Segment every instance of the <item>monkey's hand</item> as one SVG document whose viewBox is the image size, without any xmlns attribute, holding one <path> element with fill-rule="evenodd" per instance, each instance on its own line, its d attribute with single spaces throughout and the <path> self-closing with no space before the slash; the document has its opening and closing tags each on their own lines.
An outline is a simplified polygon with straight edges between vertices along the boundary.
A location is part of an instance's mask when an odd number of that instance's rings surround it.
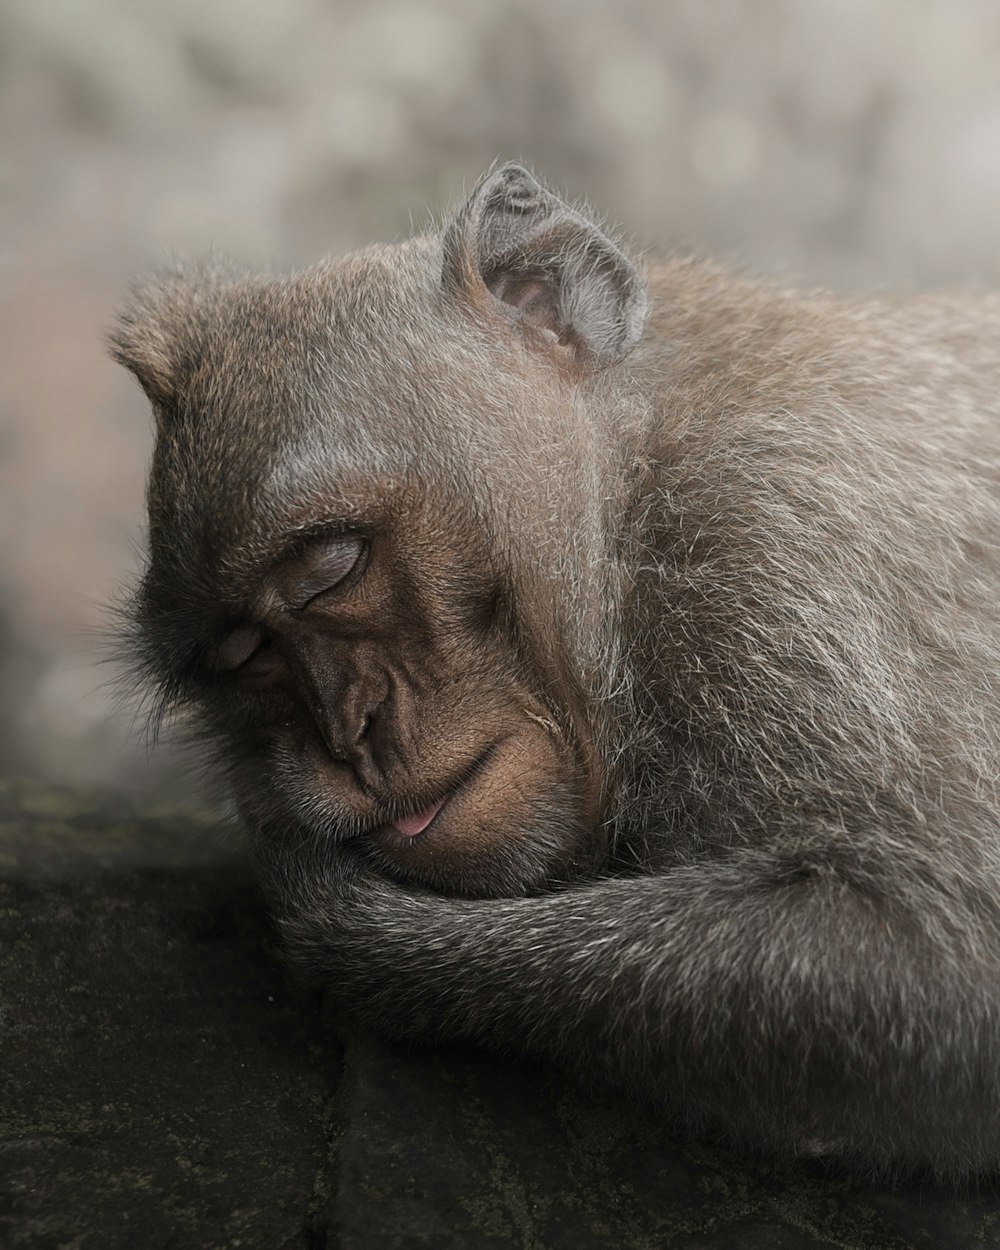
<svg viewBox="0 0 1000 1250">
<path fill-rule="evenodd" d="M 384 941 L 392 941 L 402 962 L 398 973 L 405 976 L 406 948 L 421 941 L 420 934 L 439 895 L 393 882 L 377 871 L 359 841 L 333 845 L 306 836 L 294 835 L 257 840 L 256 867 L 268 894 L 280 936 L 296 967 L 316 982 L 330 986 L 340 1000 L 352 1006 L 383 1031 L 401 1036 L 455 1035 L 415 1000 L 404 1017 L 397 1013 L 392 985 L 381 984 L 379 948 Z M 432 937 L 429 955 L 433 960 L 437 939 Z"/>
</svg>

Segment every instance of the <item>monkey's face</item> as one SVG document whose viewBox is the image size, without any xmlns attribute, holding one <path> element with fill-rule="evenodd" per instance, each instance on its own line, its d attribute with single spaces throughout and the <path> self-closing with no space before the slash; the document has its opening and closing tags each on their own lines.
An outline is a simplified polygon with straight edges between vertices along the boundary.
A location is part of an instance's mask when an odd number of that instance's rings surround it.
<svg viewBox="0 0 1000 1250">
<path fill-rule="evenodd" d="M 169 702 L 191 707 L 232 774 L 242 811 L 259 838 L 359 839 L 389 870 L 446 891 L 471 894 L 517 893 L 593 870 L 603 853 L 602 772 L 594 724 L 614 648 L 605 641 L 613 608 L 603 592 L 615 563 L 604 517 L 615 477 L 606 452 L 613 437 L 579 400 L 586 369 L 621 356 L 641 330 L 644 301 L 634 270 L 599 231 L 515 168 L 489 175 L 444 238 L 366 252 L 290 279 L 247 279 L 209 272 L 174 276 L 141 297 L 119 327 L 116 352 L 141 380 L 158 414 L 158 435 L 149 488 L 150 562 L 136 606 L 141 656 Z"/>
<path fill-rule="evenodd" d="M 594 870 L 602 850 L 601 771 L 584 691 L 587 675 L 577 638 L 603 606 L 595 594 L 586 606 L 571 591 L 595 574 L 580 538 L 594 531 L 600 501 L 567 489 L 557 470 L 569 451 L 579 459 L 597 453 L 556 434 L 573 393 L 555 370 L 474 350 L 463 321 L 452 326 L 391 297 L 391 257 L 379 273 L 368 263 L 368 293 L 381 280 L 377 333 L 348 319 L 340 304 L 361 282 L 309 282 L 218 293 L 198 373 L 162 415 L 150 483 L 150 561 L 139 604 L 143 648 L 158 679 L 217 748 L 246 821 L 259 839 L 278 845 L 293 832 L 330 840 L 357 839 L 385 869 L 444 891 L 468 894 L 517 893 Z M 381 347 L 384 338 L 418 364 L 408 370 Z"/>
<path fill-rule="evenodd" d="M 530 648 L 519 646 L 510 582 L 495 567 L 460 507 L 429 501 L 416 482 L 358 484 L 352 491 L 352 523 L 304 517 L 218 594 L 233 607 L 204 614 L 184 685 L 231 768 L 242 811 L 260 837 L 280 839 L 292 827 L 326 839 L 360 838 L 385 868 L 442 890 L 474 895 L 517 892 L 592 868 L 598 852 L 598 772 L 585 721 L 570 707 L 558 706 Z M 183 596 L 173 591 L 172 616 Z"/>
</svg>

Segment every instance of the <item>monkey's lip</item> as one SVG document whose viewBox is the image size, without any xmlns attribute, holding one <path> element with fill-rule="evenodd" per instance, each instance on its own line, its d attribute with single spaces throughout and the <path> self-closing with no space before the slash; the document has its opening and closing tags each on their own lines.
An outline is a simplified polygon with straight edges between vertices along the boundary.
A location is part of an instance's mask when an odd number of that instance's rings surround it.
<svg viewBox="0 0 1000 1250">
<path fill-rule="evenodd" d="M 469 789 L 492 757 L 496 748 L 492 745 L 472 766 L 461 780 L 447 791 L 441 799 L 411 815 L 402 817 L 382 826 L 376 831 L 375 836 L 391 846 L 401 847 L 409 845 L 432 829 L 439 816 L 450 804 L 455 797 Z"/>
<path fill-rule="evenodd" d="M 438 816 L 457 791 L 453 789 L 435 803 L 411 815 L 399 817 L 394 821 L 380 826 L 371 835 L 387 849 L 400 849 L 411 847 L 424 835 L 432 831 Z"/>
<path fill-rule="evenodd" d="M 436 803 L 425 809 L 412 815 L 399 818 L 388 827 L 389 831 L 400 835 L 406 838 L 412 838 L 422 833 L 429 827 L 451 796 L 447 795 Z"/>
</svg>

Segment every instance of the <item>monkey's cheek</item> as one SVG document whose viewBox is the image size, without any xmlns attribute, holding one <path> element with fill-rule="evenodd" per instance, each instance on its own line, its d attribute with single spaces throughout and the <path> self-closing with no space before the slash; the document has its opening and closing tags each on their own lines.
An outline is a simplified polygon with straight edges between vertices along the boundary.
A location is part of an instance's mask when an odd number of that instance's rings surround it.
<svg viewBox="0 0 1000 1250">
<path fill-rule="evenodd" d="M 388 829 L 374 836 L 381 855 L 405 877 L 447 892 L 485 896 L 515 894 L 537 886 L 579 862 L 581 847 L 595 836 L 586 824 L 583 780 L 578 765 L 562 751 L 544 731 L 531 729 L 496 743 L 482 768 L 464 785 L 454 792 L 424 831 L 410 838 Z"/>
</svg>

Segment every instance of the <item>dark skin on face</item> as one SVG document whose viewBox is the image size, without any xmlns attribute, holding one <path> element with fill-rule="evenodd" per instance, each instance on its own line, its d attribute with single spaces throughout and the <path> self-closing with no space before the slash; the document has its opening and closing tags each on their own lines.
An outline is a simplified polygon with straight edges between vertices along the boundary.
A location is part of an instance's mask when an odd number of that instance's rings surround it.
<svg viewBox="0 0 1000 1250">
<path fill-rule="evenodd" d="M 368 250 L 290 278 L 253 278 L 207 269 L 166 275 L 139 292 L 115 331 L 115 350 L 151 398 L 159 431 L 149 485 L 150 557 L 134 609 L 136 656 L 166 709 L 182 707 L 224 767 L 291 958 L 380 1028 L 402 1036 L 460 1038 L 537 1051 L 636 1091 L 676 1121 L 775 1151 L 836 1155 L 868 1170 L 926 1168 L 955 1177 L 1000 1168 L 1000 407 L 1000 299 L 943 297 L 851 302 L 749 282 L 697 261 L 652 264 L 649 283 L 603 229 L 515 165 L 490 170 L 441 234 Z"/>
<path fill-rule="evenodd" d="M 202 662 L 214 679 L 202 692 L 210 714 L 225 724 L 240 706 L 252 721 L 259 746 L 250 765 L 257 770 L 276 757 L 295 760 L 295 784 L 325 816 L 324 826 L 363 843 L 374 861 L 399 877 L 456 893 L 491 894 L 584 875 L 600 861 L 600 785 L 595 753 L 582 718 L 562 730 L 531 686 L 530 666 L 511 643 L 503 588 L 483 575 L 483 559 L 471 560 L 468 533 L 457 534 L 452 516 L 382 482 L 355 489 L 352 526 L 334 522 L 300 528 L 276 544 L 282 552 L 264 568 L 249 567 L 244 577 L 245 597 L 237 618 L 214 630 Z M 522 846 L 539 826 L 538 812 L 554 807 L 560 813 L 560 838 L 552 845 Z"/>
</svg>

